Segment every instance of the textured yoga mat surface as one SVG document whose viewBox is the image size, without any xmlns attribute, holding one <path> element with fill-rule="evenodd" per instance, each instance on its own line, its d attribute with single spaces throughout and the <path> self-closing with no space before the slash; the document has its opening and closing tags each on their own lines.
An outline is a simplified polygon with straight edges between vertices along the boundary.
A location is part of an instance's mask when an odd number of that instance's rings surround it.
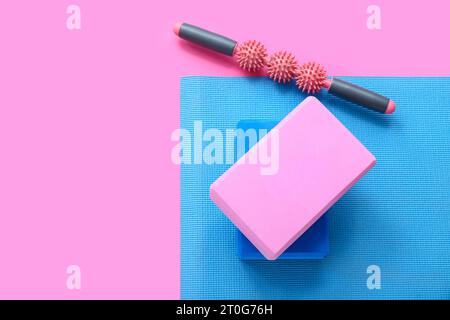
<svg viewBox="0 0 450 320">
<path fill-rule="evenodd" d="M 181 166 L 181 299 L 303 299 L 366 298 L 370 299 L 393 298 L 450 298 L 450 78 L 403 78 L 345 77 L 351 82 L 372 89 L 393 99 L 397 104 L 397 111 L 391 116 L 381 115 L 351 104 L 322 92 L 316 97 L 377 157 L 377 165 L 329 210 L 330 251 L 326 259 L 291 261 L 241 261 L 237 255 L 235 228 L 212 202 L 209 198 L 209 186 L 231 165 L 223 164 L 194 164 Z M 194 122 L 201 119 L 204 130 L 215 127 L 225 134 L 225 129 L 233 129 L 241 119 L 280 120 L 306 97 L 292 85 L 280 86 L 264 78 L 250 78 L 186 77 L 181 79 L 181 126 L 194 134 Z M 381 269 L 381 289 L 369 290 L 367 286 L 367 267 L 375 264 Z M 192 136 L 192 155 L 196 145 Z"/>
</svg>

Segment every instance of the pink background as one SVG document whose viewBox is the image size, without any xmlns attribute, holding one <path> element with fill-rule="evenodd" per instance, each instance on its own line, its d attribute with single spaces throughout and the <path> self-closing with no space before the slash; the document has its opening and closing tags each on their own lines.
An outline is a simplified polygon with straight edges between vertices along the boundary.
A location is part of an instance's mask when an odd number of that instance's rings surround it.
<svg viewBox="0 0 450 320">
<path fill-rule="evenodd" d="M 301 62 L 314 59 L 325 65 L 331 75 L 388 75 L 395 76 L 450 75 L 450 47 L 447 40 L 450 27 L 450 5 L 448 1 L 364 1 L 360 0 L 344 1 L 176 1 L 3 0 L 0 6 L 0 298 L 178 298 L 180 290 L 179 235 L 179 168 L 171 163 L 171 132 L 179 126 L 179 77 L 187 75 L 243 75 L 230 59 L 207 53 L 177 39 L 172 32 L 173 23 L 180 20 L 206 27 L 239 40 L 256 39 L 263 41 L 271 51 L 282 49 L 292 50 Z M 70 3 L 81 6 L 81 31 L 69 31 L 66 27 L 66 8 Z M 369 31 L 366 26 L 368 4 L 379 4 L 382 14 L 382 31 Z M 66 285 L 66 267 L 73 264 L 81 266 L 81 290 L 67 290 Z"/>
</svg>

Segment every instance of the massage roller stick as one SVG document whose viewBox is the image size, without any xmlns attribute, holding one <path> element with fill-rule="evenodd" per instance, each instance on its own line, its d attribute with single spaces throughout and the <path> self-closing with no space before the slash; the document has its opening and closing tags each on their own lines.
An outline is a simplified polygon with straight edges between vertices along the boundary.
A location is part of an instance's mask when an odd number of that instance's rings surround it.
<svg viewBox="0 0 450 320">
<path fill-rule="evenodd" d="M 370 109 L 386 114 L 390 114 L 394 112 L 396 107 L 393 101 L 379 94 L 337 78 L 328 79 L 325 69 L 319 64 L 315 62 L 309 62 L 299 65 L 296 59 L 291 53 L 284 51 L 277 52 L 269 56 L 267 51 L 263 44 L 254 40 L 246 41 L 240 44 L 236 41 L 218 34 L 203 29 L 186 23 L 176 23 L 174 27 L 174 33 L 181 38 L 201 46 L 232 57 L 235 57 L 240 67 L 249 72 L 256 72 L 266 67 L 268 76 L 275 81 L 281 83 L 286 83 L 295 79 L 297 85 L 299 89 L 310 94 L 314 94 L 325 88 L 329 93 Z"/>
</svg>

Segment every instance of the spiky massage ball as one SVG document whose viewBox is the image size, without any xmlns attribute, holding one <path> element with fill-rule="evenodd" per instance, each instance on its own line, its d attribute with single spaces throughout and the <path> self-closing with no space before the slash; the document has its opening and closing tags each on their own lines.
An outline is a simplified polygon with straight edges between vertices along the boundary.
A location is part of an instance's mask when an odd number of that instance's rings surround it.
<svg viewBox="0 0 450 320">
<path fill-rule="evenodd" d="M 296 74 L 296 69 L 298 68 L 298 64 L 295 58 L 292 54 L 285 51 L 281 51 L 273 54 L 269 59 L 267 66 L 267 71 L 270 78 L 280 83 L 284 83 L 288 82 L 294 78 Z"/>
<path fill-rule="evenodd" d="M 263 44 L 258 41 L 250 40 L 238 45 L 236 53 L 236 58 L 241 68 L 247 71 L 254 72 L 259 70 L 264 67 L 267 61 L 267 51 Z"/>
<path fill-rule="evenodd" d="M 324 85 L 327 78 L 326 72 L 324 68 L 319 63 L 313 62 L 307 62 L 299 67 L 297 71 L 296 82 L 298 88 L 305 92 L 305 91 L 309 94 L 314 94 L 320 91 L 320 90 Z"/>
</svg>

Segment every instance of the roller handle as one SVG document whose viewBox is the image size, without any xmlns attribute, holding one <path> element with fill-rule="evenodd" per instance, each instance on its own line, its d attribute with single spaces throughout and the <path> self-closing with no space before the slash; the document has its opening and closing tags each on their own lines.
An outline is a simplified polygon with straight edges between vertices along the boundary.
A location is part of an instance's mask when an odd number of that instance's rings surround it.
<svg viewBox="0 0 450 320">
<path fill-rule="evenodd" d="M 334 95 L 355 103 L 378 112 L 385 113 L 392 113 L 395 109 L 395 105 L 393 101 L 381 95 L 366 89 L 334 77 L 329 88 L 328 92 Z"/>
<path fill-rule="evenodd" d="M 233 56 L 234 51 L 237 44 L 237 42 L 233 40 L 215 33 L 206 30 L 186 23 L 182 23 L 177 31 L 179 37 L 186 40 L 197 44 L 204 47 L 229 56 Z"/>
</svg>

